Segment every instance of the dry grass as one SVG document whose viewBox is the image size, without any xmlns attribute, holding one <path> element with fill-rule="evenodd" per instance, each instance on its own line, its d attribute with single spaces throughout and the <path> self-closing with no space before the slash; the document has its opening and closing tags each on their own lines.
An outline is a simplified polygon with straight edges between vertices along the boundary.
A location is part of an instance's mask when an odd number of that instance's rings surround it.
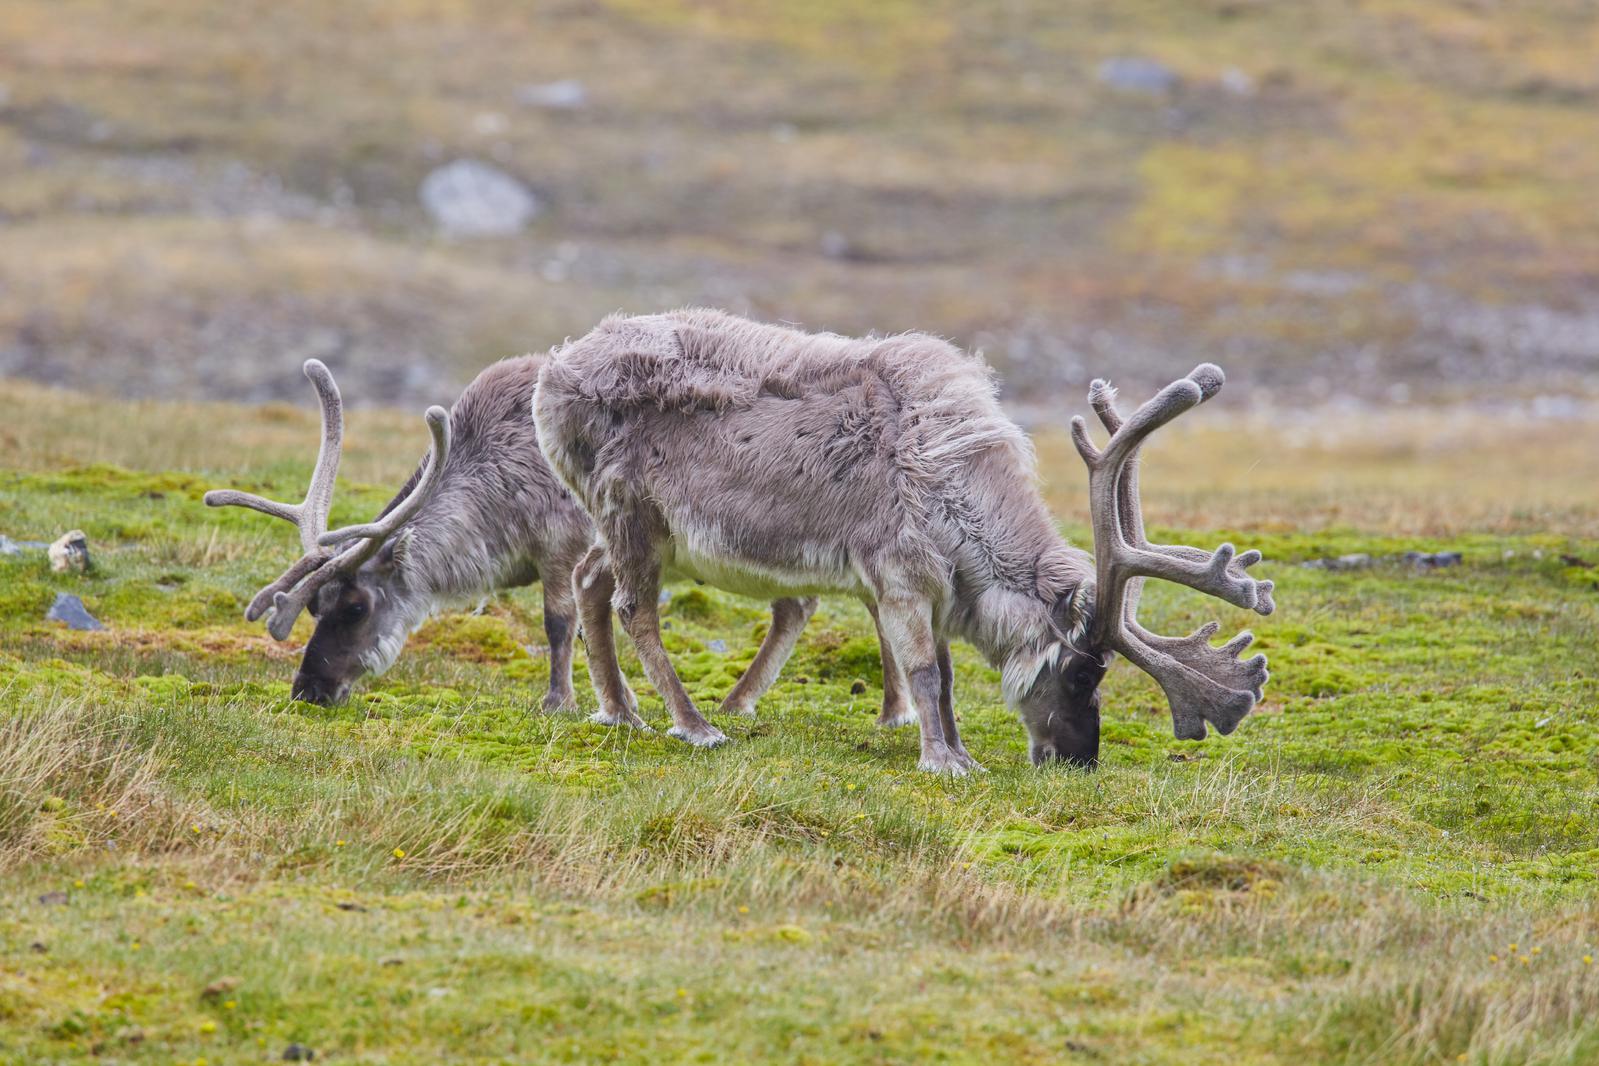
<svg viewBox="0 0 1599 1066">
<path fill-rule="evenodd" d="M 1599 416 L 1554 418 L 1473 406 L 1384 410 L 1318 410 L 1243 414 L 1230 410 L 1204 411 L 1163 431 L 1147 448 L 1142 483 L 1151 523 L 1168 527 L 1295 532 L 1347 529 L 1443 539 L 1471 532 L 1591 536 L 1599 526 Z M 1058 518 L 1087 525 L 1086 499 L 1078 474 L 1082 464 L 1065 433 L 1044 431 L 1036 438 L 1049 501 Z"/>
<path fill-rule="evenodd" d="M 186 846 L 194 827 L 212 822 L 201 803 L 175 792 L 164 778 L 168 762 L 161 750 L 137 746 L 120 733 L 114 720 L 108 720 L 80 699 L 60 699 L 32 713 L 13 714 L 0 722 L 0 869 L 14 870 L 61 855 L 81 853 L 113 839 L 140 855 L 158 855 Z"/>
</svg>

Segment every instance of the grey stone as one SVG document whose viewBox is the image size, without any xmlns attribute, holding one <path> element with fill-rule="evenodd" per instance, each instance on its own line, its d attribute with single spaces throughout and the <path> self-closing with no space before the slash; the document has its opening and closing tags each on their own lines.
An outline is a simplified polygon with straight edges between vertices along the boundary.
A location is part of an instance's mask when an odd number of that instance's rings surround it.
<svg viewBox="0 0 1599 1066">
<path fill-rule="evenodd" d="M 58 593 L 54 602 L 46 614 L 46 619 L 65 623 L 70 629 L 84 631 L 98 631 L 106 628 L 90 614 L 79 597 L 68 593 Z"/>
<path fill-rule="evenodd" d="M 1104 61 L 1098 66 L 1097 75 L 1101 83 L 1120 91 L 1150 94 L 1165 94 L 1175 89 L 1180 81 L 1179 76 L 1169 68 L 1155 60 L 1144 57 L 1114 57 Z"/>
<path fill-rule="evenodd" d="M 707 643 L 708 649 L 716 653 L 721 654 L 726 653 L 728 647 L 726 641 L 721 639 L 713 639 Z"/>
<path fill-rule="evenodd" d="M 1427 553 L 1414 551 L 1404 553 L 1403 560 L 1417 569 L 1428 570 L 1454 566 L 1462 563 L 1463 555 L 1459 552 L 1447 552 Z"/>
<path fill-rule="evenodd" d="M 537 198 L 519 180 L 493 165 L 476 160 L 460 159 L 436 168 L 427 175 L 420 188 L 420 198 L 424 207 L 442 232 L 452 237 L 482 237 L 510 235 L 522 231 L 539 209 Z"/>
<path fill-rule="evenodd" d="M 1222 72 L 1220 80 L 1221 87 L 1231 94 L 1240 97 L 1248 97 L 1254 95 L 1256 86 L 1253 78 L 1238 67 L 1230 67 Z"/>
<path fill-rule="evenodd" d="M 587 89 L 581 81 L 574 79 L 564 79 L 547 83 L 522 85 L 515 92 L 515 100 L 523 105 L 554 110 L 574 110 L 582 107 L 588 102 Z"/>
<path fill-rule="evenodd" d="M 46 542 L 26 540 L 20 541 L 13 540 L 0 533 L 0 556 L 8 556 L 21 554 L 26 551 L 47 549 L 49 546 Z"/>
</svg>

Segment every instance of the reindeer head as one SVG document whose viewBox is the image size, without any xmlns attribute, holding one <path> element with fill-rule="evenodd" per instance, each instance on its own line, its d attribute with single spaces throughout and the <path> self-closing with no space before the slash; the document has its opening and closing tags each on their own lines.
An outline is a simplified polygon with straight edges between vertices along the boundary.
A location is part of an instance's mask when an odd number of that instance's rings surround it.
<svg viewBox="0 0 1599 1066">
<path fill-rule="evenodd" d="M 360 675 L 386 671 L 398 655 L 411 629 L 424 617 L 432 603 L 424 591 L 411 586 L 405 563 L 410 531 L 404 528 L 439 485 L 450 448 L 449 414 L 438 405 L 425 413 L 433 448 L 409 487 L 371 523 L 328 531 L 327 525 L 342 446 L 343 425 L 341 395 L 329 370 L 314 358 L 303 366 L 321 401 L 322 442 L 305 500 L 291 505 L 232 490 L 212 490 L 203 497 L 208 506 L 244 506 L 294 523 L 300 531 L 303 556 L 255 596 L 244 613 L 248 621 L 266 617 L 269 632 L 278 640 L 287 640 L 300 611 L 309 608 L 317 623 L 293 682 L 293 697 L 328 706 L 343 699 Z"/>
<path fill-rule="evenodd" d="M 1111 437 L 1102 451 L 1091 442 L 1084 418 L 1073 418 L 1073 441 L 1088 467 L 1096 570 L 1093 602 L 1082 637 L 1040 677 L 1023 708 L 1030 729 L 1034 762 L 1058 759 L 1091 766 L 1098 756 L 1099 684 L 1112 652 L 1120 653 L 1155 679 L 1167 696 L 1178 739 L 1204 739 L 1207 722 L 1222 734 L 1230 733 L 1261 698 L 1268 676 L 1264 654 L 1239 660 L 1238 656 L 1254 639 L 1246 630 L 1218 649 L 1209 643 L 1220 627 L 1212 621 L 1185 637 L 1165 637 L 1145 630 L 1135 618 L 1144 578 L 1154 577 L 1183 584 L 1263 615 L 1273 612 L 1272 582 L 1253 579 L 1245 571 L 1262 557 L 1256 550 L 1237 554 L 1230 543 L 1208 552 L 1188 546 L 1151 544 L 1145 536 L 1138 485 L 1138 451 L 1149 434 L 1216 394 L 1226 380 L 1221 369 L 1206 363 L 1165 388 L 1124 422 L 1115 409 L 1115 391 L 1102 379 L 1092 383 L 1088 400 Z"/>
</svg>

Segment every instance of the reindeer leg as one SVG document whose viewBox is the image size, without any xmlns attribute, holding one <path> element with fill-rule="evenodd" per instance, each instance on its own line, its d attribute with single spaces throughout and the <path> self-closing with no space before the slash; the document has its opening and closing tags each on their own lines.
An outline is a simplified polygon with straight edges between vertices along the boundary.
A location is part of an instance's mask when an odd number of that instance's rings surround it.
<svg viewBox="0 0 1599 1066">
<path fill-rule="evenodd" d="M 772 602 L 772 623 L 759 648 L 755 657 L 721 705 L 721 713 L 733 713 L 754 717 L 756 703 L 776 680 L 783 666 L 791 655 L 805 626 L 820 602 L 816 597 L 778 599 Z"/>
<path fill-rule="evenodd" d="M 591 716 L 591 720 L 605 725 L 625 725 L 647 731 L 651 729 L 638 714 L 636 698 L 627 686 L 617 658 L 612 621 L 612 602 L 615 586 L 609 561 L 602 547 L 595 546 L 579 562 L 573 572 L 572 584 L 582 626 L 582 635 L 592 683 L 599 702 L 599 709 Z"/>
<path fill-rule="evenodd" d="M 980 771 L 984 769 L 970 754 L 959 737 L 953 708 L 953 677 L 952 662 L 948 640 L 938 639 L 936 649 L 936 658 L 940 679 L 939 714 L 946 738 L 950 740 L 957 754 L 965 760 L 969 768 Z"/>
<path fill-rule="evenodd" d="M 915 708 L 908 695 L 909 683 L 894 656 L 890 643 L 884 635 L 876 604 L 868 601 L 867 608 L 871 615 L 879 642 L 882 665 L 884 695 L 881 711 L 877 719 L 877 725 L 884 728 L 895 728 L 916 721 L 917 715 Z"/>
<path fill-rule="evenodd" d="M 978 766 L 961 745 L 951 712 L 947 720 L 941 710 L 943 685 L 938 657 L 938 645 L 931 627 L 931 605 L 922 597 L 895 595 L 877 600 L 881 629 L 896 661 L 903 664 L 909 683 L 909 691 L 920 720 L 921 750 L 919 769 L 961 777 Z"/>
<path fill-rule="evenodd" d="M 620 537 L 606 536 L 616 588 L 613 600 L 618 616 L 633 642 L 649 680 L 664 699 L 675 723 L 667 733 L 701 748 L 725 744 L 729 738 L 701 715 L 676 674 L 660 636 L 658 606 L 661 566 L 657 549 L 634 529 L 624 529 Z M 625 545 L 626 553 L 617 550 L 617 545 Z"/>
<path fill-rule="evenodd" d="M 571 567 L 562 563 L 547 568 L 542 576 L 544 626 L 549 647 L 550 678 L 548 692 L 542 705 L 546 714 L 577 709 L 572 687 L 572 657 L 575 622 L 575 599 L 572 587 Z"/>
</svg>

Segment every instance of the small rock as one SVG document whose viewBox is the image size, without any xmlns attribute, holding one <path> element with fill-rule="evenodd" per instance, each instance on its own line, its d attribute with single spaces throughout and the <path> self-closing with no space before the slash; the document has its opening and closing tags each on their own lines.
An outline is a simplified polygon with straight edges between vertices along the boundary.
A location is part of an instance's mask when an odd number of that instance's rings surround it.
<svg viewBox="0 0 1599 1066">
<path fill-rule="evenodd" d="M 316 1056 L 316 1051 L 308 1046 L 296 1042 L 288 1045 L 284 1050 L 281 1057 L 283 1061 L 313 1061 Z"/>
<path fill-rule="evenodd" d="M 1180 80 L 1177 74 L 1160 62 L 1144 57 L 1115 57 L 1104 61 L 1098 66 L 1097 75 L 1101 83 L 1121 91 L 1151 94 L 1165 94 L 1175 89 Z"/>
<path fill-rule="evenodd" d="M 522 85 L 515 90 L 515 100 L 523 105 L 554 110 L 575 110 L 587 104 L 587 89 L 581 81 L 574 79 L 563 79 L 547 83 Z"/>
<path fill-rule="evenodd" d="M 1243 97 L 1248 97 L 1253 95 L 1255 91 L 1255 83 L 1253 78 L 1238 67 L 1229 67 L 1221 74 L 1220 83 L 1223 89 L 1234 96 Z"/>
<path fill-rule="evenodd" d="M 39 903 L 46 906 L 65 905 L 69 902 L 69 893 L 63 890 L 55 890 L 41 895 L 37 898 Z"/>
<path fill-rule="evenodd" d="M 337 908 L 342 911 L 364 913 L 369 909 L 358 903 L 351 901 L 341 901 L 336 904 Z"/>
<path fill-rule="evenodd" d="M 380 966 L 387 967 L 403 965 L 404 959 L 397 956 L 391 956 L 380 959 Z"/>
<path fill-rule="evenodd" d="M 1410 551 L 1404 554 L 1403 559 L 1406 563 L 1419 570 L 1428 570 L 1458 565 L 1462 562 L 1463 556 L 1461 552 L 1447 552 L 1429 553 Z"/>
<path fill-rule="evenodd" d="M 21 554 L 22 548 L 14 541 L 4 534 L 0 534 L 0 556 L 12 556 Z"/>
<path fill-rule="evenodd" d="M 1309 569 L 1322 569 L 1332 571 L 1348 571 L 1369 568 L 1372 564 L 1372 557 L 1366 553 L 1352 553 L 1334 558 L 1326 558 L 1307 561 L 1301 564 L 1302 568 Z"/>
<path fill-rule="evenodd" d="M 448 236 L 459 237 L 505 236 L 521 231 L 539 210 L 539 204 L 532 192 L 516 178 L 491 164 L 469 159 L 460 159 L 434 169 L 423 181 L 419 193 L 423 205 L 438 227 Z"/>
<path fill-rule="evenodd" d="M 47 548 L 52 570 L 58 572 L 84 572 L 91 566 L 86 535 L 80 530 L 73 530 L 64 534 Z"/>
<path fill-rule="evenodd" d="M 66 593 L 58 593 L 54 602 L 47 612 L 45 619 L 65 623 L 70 629 L 84 631 L 99 631 L 106 628 L 90 614 L 78 596 Z"/>
<path fill-rule="evenodd" d="M 473 117 L 473 129 L 475 133 L 485 136 L 493 136 L 501 134 L 506 130 L 508 123 L 504 115 L 497 112 L 482 112 Z"/>
<path fill-rule="evenodd" d="M 867 683 L 863 680 L 857 679 L 852 682 L 850 689 L 850 694 L 855 695 L 863 695 L 867 690 Z"/>
<path fill-rule="evenodd" d="M 830 230 L 823 233 L 819 241 L 821 253 L 828 258 L 838 260 L 850 259 L 853 255 L 853 247 L 851 242 L 845 234 L 836 230 Z"/>
<path fill-rule="evenodd" d="M 36 954 L 46 954 L 49 950 L 48 945 L 41 941 L 35 941 L 30 944 L 30 951 Z"/>
<path fill-rule="evenodd" d="M 718 654 L 722 654 L 726 653 L 728 647 L 726 641 L 721 639 L 713 639 L 706 644 L 709 650 Z"/>
<path fill-rule="evenodd" d="M 242 983 L 242 978 L 235 976 L 225 976 L 215 980 L 206 986 L 201 993 L 201 998 L 207 1000 L 219 999 L 238 988 Z"/>
</svg>

